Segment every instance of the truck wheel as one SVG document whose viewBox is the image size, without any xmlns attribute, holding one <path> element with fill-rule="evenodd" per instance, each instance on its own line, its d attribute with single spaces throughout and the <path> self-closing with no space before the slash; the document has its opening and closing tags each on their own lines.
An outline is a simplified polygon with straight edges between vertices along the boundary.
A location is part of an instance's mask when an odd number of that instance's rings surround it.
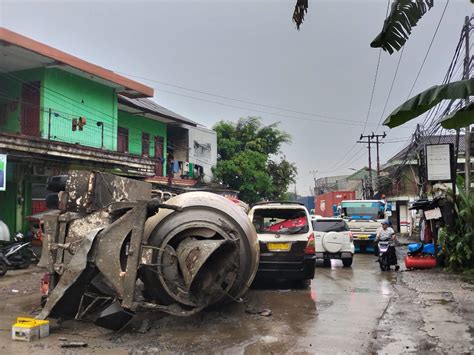
<svg viewBox="0 0 474 355">
<path fill-rule="evenodd" d="M 8 270 L 8 265 L 2 260 L 0 260 L 0 277 L 5 275 Z"/>
<path fill-rule="evenodd" d="M 352 256 L 351 258 L 348 258 L 342 259 L 343 266 L 346 267 L 350 267 L 352 264 L 353 260 Z"/>
</svg>

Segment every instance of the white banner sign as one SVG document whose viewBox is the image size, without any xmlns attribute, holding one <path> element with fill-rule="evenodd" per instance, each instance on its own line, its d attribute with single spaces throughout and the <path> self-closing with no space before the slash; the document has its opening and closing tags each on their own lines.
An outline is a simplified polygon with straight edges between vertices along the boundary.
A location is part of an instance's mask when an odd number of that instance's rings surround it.
<svg viewBox="0 0 474 355">
<path fill-rule="evenodd" d="M 452 170 L 450 148 L 450 144 L 440 144 L 438 145 L 427 145 L 426 148 L 427 175 L 428 181 L 452 181 Z"/>
<path fill-rule="evenodd" d="M 428 220 L 436 219 L 440 219 L 442 216 L 442 214 L 440 208 L 437 207 L 437 208 L 430 210 L 428 210 L 424 211 L 425 218 Z"/>
<path fill-rule="evenodd" d="M 7 161 L 7 155 L 3 154 L 0 154 L 0 191 L 5 191 L 6 189 L 6 179 Z"/>
</svg>

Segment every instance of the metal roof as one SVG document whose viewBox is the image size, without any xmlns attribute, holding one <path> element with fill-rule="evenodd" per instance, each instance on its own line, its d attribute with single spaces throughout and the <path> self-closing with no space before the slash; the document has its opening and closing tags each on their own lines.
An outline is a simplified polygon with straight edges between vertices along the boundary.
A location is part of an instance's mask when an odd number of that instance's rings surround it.
<svg viewBox="0 0 474 355">
<path fill-rule="evenodd" d="M 118 94 L 118 103 L 135 109 L 139 111 L 137 113 L 141 112 L 165 118 L 173 122 L 182 123 L 193 126 L 197 126 L 199 124 L 195 122 L 161 106 L 152 100 L 145 98 L 131 98 Z"/>
</svg>

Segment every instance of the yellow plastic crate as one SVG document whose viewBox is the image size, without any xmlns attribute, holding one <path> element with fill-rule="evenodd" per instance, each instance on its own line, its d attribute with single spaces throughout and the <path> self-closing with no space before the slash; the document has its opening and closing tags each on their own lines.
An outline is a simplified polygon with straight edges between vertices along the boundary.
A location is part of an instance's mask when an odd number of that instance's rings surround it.
<svg viewBox="0 0 474 355">
<path fill-rule="evenodd" d="M 16 319 L 16 323 L 12 325 L 12 338 L 13 340 L 30 342 L 49 335 L 49 321 L 45 320 L 39 320 L 32 318 L 20 317 Z"/>
</svg>

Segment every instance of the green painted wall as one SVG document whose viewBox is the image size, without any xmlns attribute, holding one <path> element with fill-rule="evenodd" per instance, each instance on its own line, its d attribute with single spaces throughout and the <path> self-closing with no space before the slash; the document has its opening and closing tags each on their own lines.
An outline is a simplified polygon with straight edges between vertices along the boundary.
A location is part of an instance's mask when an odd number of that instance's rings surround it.
<svg viewBox="0 0 474 355">
<path fill-rule="evenodd" d="M 104 122 L 104 148 L 111 150 L 116 150 L 117 138 L 117 96 L 114 89 L 56 68 L 50 68 L 45 70 L 43 94 L 43 107 L 48 108 L 52 107 L 50 139 L 99 148 L 101 147 L 101 127 L 97 127 L 97 122 Z M 72 120 L 81 116 L 86 118 L 86 125 L 81 130 L 72 131 Z M 48 125 L 49 111 L 43 113 L 42 129 L 44 138 L 48 138 Z"/>
<path fill-rule="evenodd" d="M 166 124 L 161 122 L 142 117 L 136 115 L 132 115 L 126 112 L 120 111 L 118 113 L 118 126 L 128 129 L 129 135 L 129 145 L 128 150 L 129 154 L 142 155 L 142 132 L 149 133 L 150 137 L 150 149 L 149 156 L 154 158 L 155 154 L 154 137 L 157 136 L 163 137 L 164 143 L 164 157 L 166 157 L 167 143 L 167 128 Z M 163 167 L 164 171 L 164 175 L 166 175 L 166 166 L 165 162 Z"/>
<path fill-rule="evenodd" d="M 43 84 L 45 68 L 37 68 L 39 69 L 34 69 L 11 73 L 0 73 L 0 106 L 6 105 L 1 111 L 6 117 L 0 117 L 0 130 L 3 130 L 11 132 L 20 132 L 21 97 L 22 89 L 22 84 L 34 81 L 39 81 Z M 40 92 L 40 106 L 43 107 L 43 91 Z M 42 119 L 40 113 L 40 120 Z"/>
<path fill-rule="evenodd" d="M 0 220 L 7 224 L 10 232 L 11 238 L 17 230 L 17 217 L 18 213 L 17 196 L 18 185 L 15 179 L 16 171 L 16 165 L 12 163 L 7 163 L 7 172 L 6 191 L 0 191 Z"/>
</svg>

